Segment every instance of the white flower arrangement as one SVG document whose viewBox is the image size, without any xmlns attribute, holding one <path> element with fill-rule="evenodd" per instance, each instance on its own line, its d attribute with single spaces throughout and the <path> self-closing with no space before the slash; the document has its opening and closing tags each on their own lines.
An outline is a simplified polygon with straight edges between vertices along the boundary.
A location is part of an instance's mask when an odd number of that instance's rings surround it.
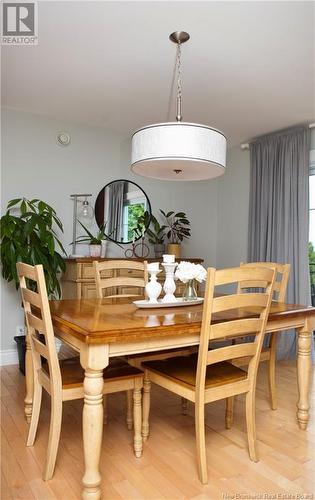
<svg viewBox="0 0 315 500">
<path fill-rule="evenodd" d="M 196 279 L 200 283 L 206 280 L 207 272 L 205 268 L 201 265 L 185 261 L 181 261 L 178 265 L 177 269 L 175 273 L 176 278 L 177 278 L 184 283 L 186 283 L 191 280 Z"/>
</svg>

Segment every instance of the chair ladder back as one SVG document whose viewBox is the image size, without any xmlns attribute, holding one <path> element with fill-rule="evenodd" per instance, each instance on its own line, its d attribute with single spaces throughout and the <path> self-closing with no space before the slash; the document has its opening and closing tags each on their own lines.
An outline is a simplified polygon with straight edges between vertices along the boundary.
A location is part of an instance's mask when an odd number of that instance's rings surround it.
<svg viewBox="0 0 315 500">
<path fill-rule="evenodd" d="M 253 380 L 258 367 L 260 354 L 271 302 L 275 273 L 275 269 L 259 267 L 248 269 L 240 267 L 222 270 L 208 269 L 201 331 L 196 380 L 197 391 L 201 399 L 205 384 L 206 369 L 208 365 L 224 361 L 230 361 L 236 358 L 251 357 L 247 378 Z M 249 274 L 265 291 L 258 293 L 237 293 L 225 296 L 215 297 L 213 295 L 216 286 L 233 284 L 248 278 Z M 209 341 L 238 336 L 255 336 L 254 342 L 249 339 L 243 343 L 221 347 L 209 351 Z M 220 317 L 225 319 L 220 321 Z M 262 287 L 263 282 L 266 286 Z"/>
<path fill-rule="evenodd" d="M 139 293 L 121 293 L 121 287 L 134 288 L 140 288 L 144 289 L 147 282 L 147 261 L 141 262 L 130 260 L 115 260 L 113 261 L 93 261 L 97 297 L 110 299 L 117 298 L 130 298 L 139 296 Z M 133 270 L 137 270 L 143 273 L 143 277 L 123 276 L 119 276 L 118 272 L 122 269 Z M 113 276 L 111 277 L 102 276 L 103 271 L 113 271 Z M 111 291 L 108 295 L 104 295 L 104 291 L 107 290 Z"/>
<path fill-rule="evenodd" d="M 41 370 L 42 366 L 41 357 L 43 357 L 47 360 L 49 369 L 49 377 L 51 380 L 51 384 L 61 388 L 61 377 L 59 363 L 55 344 L 55 340 L 50 311 L 45 280 L 44 273 L 42 265 L 31 266 L 23 263 L 17 263 L 17 269 L 18 273 L 27 329 L 29 337 L 34 367 L 34 371 Z M 36 283 L 37 291 L 31 290 L 28 286 L 27 279 Z M 45 342 L 36 334 L 38 333 L 44 336 Z"/>
<path fill-rule="evenodd" d="M 205 292 L 202 317 L 200 339 L 196 376 L 196 404 L 200 404 L 204 403 L 204 394 L 207 363 L 207 356 L 209 348 L 209 339 L 214 293 L 214 289 L 216 269 L 214 268 L 207 268 L 207 275 Z"/>
<path fill-rule="evenodd" d="M 257 267 L 268 267 L 272 268 L 276 270 L 276 277 L 273 288 L 273 300 L 280 302 L 285 302 L 288 282 L 290 273 L 291 265 L 271 262 L 261 262 L 245 263 L 241 262 L 239 266 L 248 268 Z M 257 284 L 252 280 L 247 281 L 243 281 L 238 283 L 238 292 L 241 293 L 243 289 L 250 288 L 258 288 Z"/>
</svg>

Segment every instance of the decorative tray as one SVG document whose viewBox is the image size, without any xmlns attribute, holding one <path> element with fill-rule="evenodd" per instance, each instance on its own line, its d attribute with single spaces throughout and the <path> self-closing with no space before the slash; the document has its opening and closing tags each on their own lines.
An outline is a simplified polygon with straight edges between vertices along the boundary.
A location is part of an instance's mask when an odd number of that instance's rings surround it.
<svg viewBox="0 0 315 500">
<path fill-rule="evenodd" d="M 158 303 L 151 303 L 147 300 L 139 300 L 132 302 L 139 308 L 146 308 L 150 309 L 157 308 L 161 308 L 187 306 L 196 305 L 201 304 L 204 300 L 204 298 L 198 297 L 197 299 L 188 301 L 183 299 L 184 298 L 177 298 L 176 302 L 164 302 L 160 299 L 159 298 Z"/>
</svg>

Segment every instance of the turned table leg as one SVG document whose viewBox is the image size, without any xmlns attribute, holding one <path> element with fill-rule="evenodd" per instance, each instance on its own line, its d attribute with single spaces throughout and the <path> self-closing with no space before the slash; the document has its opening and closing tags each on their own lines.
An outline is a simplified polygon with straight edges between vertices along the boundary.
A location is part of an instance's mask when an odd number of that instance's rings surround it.
<svg viewBox="0 0 315 500">
<path fill-rule="evenodd" d="M 309 418 L 309 397 L 311 381 L 311 338 L 313 327 L 312 323 L 310 321 L 306 321 L 304 327 L 298 330 L 298 341 L 297 364 L 297 378 L 299 395 L 299 399 L 297 405 L 297 418 L 299 426 L 302 430 L 306 430 Z"/>
<path fill-rule="evenodd" d="M 80 357 L 82 367 L 85 369 L 84 388 L 83 427 L 83 441 L 85 468 L 83 479 L 83 487 L 82 498 L 85 500 L 97 500 L 101 498 L 101 476 L 99 466 L 102 440 L 103 424 L 103 399 L 102 395 L 103 389 L 103 370 L 108 364 L 108 347 L 103 345 L 85 346 Z"/>
<path fill-rule="evenodd" d="M 150 397 L 151 383 L 149 377 L 148 371 L 146 370 L 145 369 L 144 376 L 143 394 L 142 413 L 142 434 L 143 442 L 144 442 L 148 439 L 149 433 L 149 424 L 150 402 Z"/>
<path fill-rule="evenodd" d="M 30 423 L 32 414 L 33 398 L 34 380 L 33 373 L 33 369 L 32 356 L 30 342 L 28 332 L 26 335 L 26 343 L 25 366 L 25 378 L 26 392 L 24 402 L 24 410 L 26 419 L 28 423 Z"/>
</svg>

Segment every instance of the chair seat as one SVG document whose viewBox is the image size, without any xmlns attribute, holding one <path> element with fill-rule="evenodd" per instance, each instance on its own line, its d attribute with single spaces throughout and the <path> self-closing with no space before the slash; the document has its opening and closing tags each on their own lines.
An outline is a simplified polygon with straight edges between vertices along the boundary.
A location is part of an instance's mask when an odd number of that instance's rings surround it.
<svg viewBox="0 0 315 500">
<path fill-rule="evenodd" d="M 170 349 L 162 350 L 136 354 L 126 356 L 126 360 L 132 365 L 140 368 L 145 363 L 150 361 L 161 360 L 170 358 L 175 357 L 179 357 L 181 356 L 186 357 L 192 354 L 195 347 L 182 347 L 184 348 Z"/>
<path fill-rule="evenodd" d="M 83 385 L 84 377 L 84 371 L 80 364 L 79 356 L 74 358 L 65 359 L 60 361 L 60 368 L 62 380 L 62 385 L 63 389 L 71 387 L 78 387 Z M 143 377 L 143 372 L 140 370 L 130 365 L 119 358 L 114 358 L 103 372 L 103 376 L 104 380 L 124 379 L 129 378 Z M 48 364 L 46 363 L 41 366 L 45 372 L 49 374 Z"/>
<path fill-rule="evenodd" d="M 126 357 L 129 359 L 137 359 L 158 355 L 158 356 L 167 355 L 169 354 L 183 351 L 184 352 L 190 352 L 188 351 L 192 349 L 190 347 L 187 347 L 183 348 L 178 348 L 161 350 L 141 353 L 129 355 Z"/>
<path fill-rule="evenodd" d="M 190 388 L 195 387 L 196 383 L 196 373 L 198 356 L 195 354 L 189 356 L 170 358 L 166 360 L 154 361 L 143 363 L 143 367 L 156 373 L 162 375 Z M 206 379 L 206 389 L 246 379 L 248 373 L 228 362 L 221 362 L 207 366 Z"/>
</svg>

